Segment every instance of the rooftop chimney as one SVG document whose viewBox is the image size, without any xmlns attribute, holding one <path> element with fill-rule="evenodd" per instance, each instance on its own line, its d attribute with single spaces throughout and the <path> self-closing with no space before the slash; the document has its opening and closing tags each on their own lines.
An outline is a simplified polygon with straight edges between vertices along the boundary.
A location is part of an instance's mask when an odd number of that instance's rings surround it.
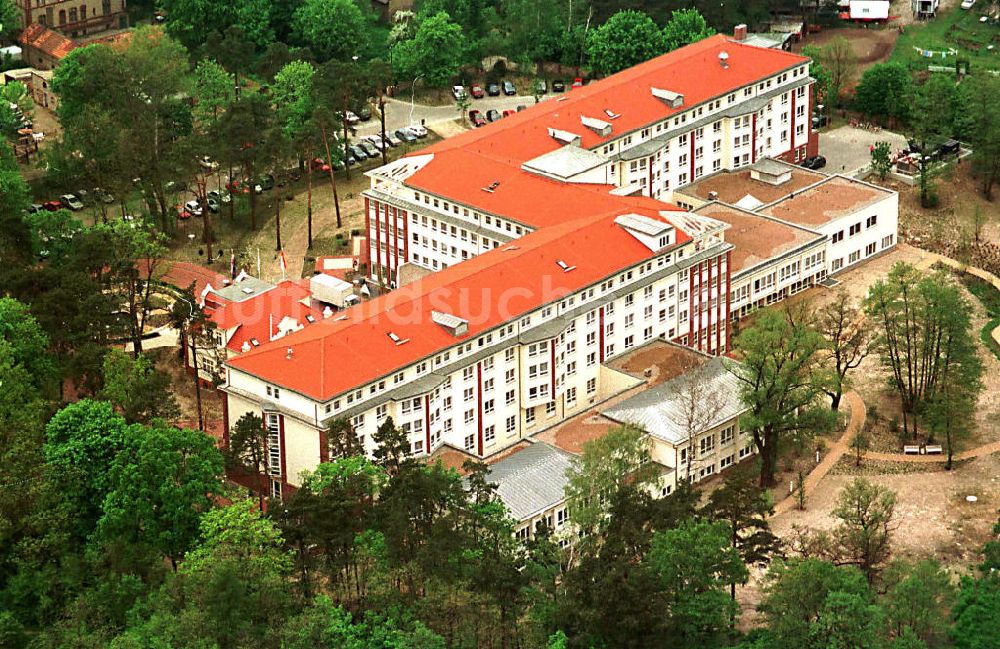
<svg viewBox="0 0 1000 649">
<path fill-rule="evenodd" d="M 746 40 L 747 36 L 747 24 L 740 24 L 735 26 L 734 31 L 734 40 L 738 41 L 742 41 Z"/>
</svg>

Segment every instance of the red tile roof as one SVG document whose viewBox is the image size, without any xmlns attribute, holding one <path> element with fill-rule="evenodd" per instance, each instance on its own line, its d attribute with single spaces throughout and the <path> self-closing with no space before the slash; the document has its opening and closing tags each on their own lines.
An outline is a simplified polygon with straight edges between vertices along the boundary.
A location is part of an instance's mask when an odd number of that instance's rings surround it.
<svg viewBox="0 0 1000 649">
<path fill-rule="evenodd" d="M 311 316 L 317 321 L 322 319 L 322 310 L 308 304 L 311 293 L 306 284 L 307 279 L 297 283 L 290 280 L 281 282 L 277 286 L 248 299 L 237 302 L 227 300 L 215 294 L 206 297 L 206 313 L 220 329 L 227 329 L 237 328 L 227 344 L 227 348 L 235 352 L 241 352 L 244 342 L 252 344 L 251 340 L 257 340 L 262 345 L 269 342 L 272 336 L 278 332 L 278 326 L 283 318 L 288 317 L 298 321 L 299 325 L 309 325 L 306 316 Z"/>
<path fill-rule="evenodd" d="M 609 121 L 615 138 L 804 62 L 806 58 L 778 50 L 756 48 L 717 35 L 495 122 L 437 143 L 412 155 L 434 154 L 432 159 L 403 182 L 410 187 L 521 222 L 536 229 L 533 233 L 343 312 L 346 319 L 327 319 L 231 360 L 229 365 L 319 400 L 326 400 L 430 356 L 460 342 L 430 319 L 431 310 L 446 311 L 470 320 L 467 340 L 570 292 L 582 289 L 654 254 L 613 220 L 616 216 L 631 212 L 662 220 L 659 212 L 680 209 L 650 198 L 614 196 L 607 185 L 561 183 L 520 169 L 524 162 L 562 146 L 547 131 L 551 127 L 580 135 L 585 148 L 596 147 L 608 139 L 581 125 L 581 115 Z M 683 108 L 674 109 L 652 95 L 651 86 L 685 95 Z M 687 233 L 677 230 L 678 245 L 691 240 Z M 719 64 L 719 52 L 728 52 L 728 68 Z M 576 269 L 563 273 L 557 259 Z M 406 343 L 397 344 L 388 337 L 390 332 Z M 499 181 L 492 193 L 482 189 Z"/>
<path fill-rule="evenodd" d="M 22 45 L 38 50 L 48 55 L 60 60 L 79 45 L 63 35 L 38 23 L 33 23 L 24 30 L 19 39 Z"/>
<path fill-rule="evenodd" d="M 231 366 L 322 401 L 404 367 L 458 343 L 458 339 L 430 320 L 431 310 L 448 312 L 469 319 L 469 333 L 460 339 L 469 339 L 560 297 L 596 283 L 624 268 L 654 255 L 650 250 L 613 221 L 623 210 L 615 208 L 607 213 L 543 228 L 517 240 L 344 311 L 345 320 L 325 319 L 269 345 L 264 345 L 229 361 Z M 621 198 L 630 211 L 661 220 L 658 211 L 669 207 L 648 199 Z M 567 273 L 559 269 L 557 259 L 576 267 Z M 678 230 L 678 243 L 686 243 L 691 238 Z M 390 331 L 407 343 L 397 345 L 389 336 Z M 292 358 L 287 358 L 287 348 L 293 349 Z"/>
</svg>

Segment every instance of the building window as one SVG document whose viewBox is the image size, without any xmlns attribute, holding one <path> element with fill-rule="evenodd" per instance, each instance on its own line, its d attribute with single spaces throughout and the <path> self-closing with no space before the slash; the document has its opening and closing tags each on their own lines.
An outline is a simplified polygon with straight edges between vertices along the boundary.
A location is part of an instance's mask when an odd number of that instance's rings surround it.
<svg viewBox="0 0 1000 649">
<path fill-rule="evenodd" d="M 516 416 L 511 416 L 506 419 L 506 433 L 509 435 L 514 433 L 516 429 Z"/>
<path fill-rule="evenodd" d="M 486 443 L 491 443 L 495 441 L 495 425 L 489 425 L 484 428 L 484 439 Z"/>
<path fill-rule="evenodd" d="M 466 451 L 473 451 L 475 447 L 475 435 L 466 435 L 464 442 L 464 447 Z"/>
<path fill-rule="evenodd" d="M 715 436 L 714 435 L 707 435 L 699 440 L 699 452 L 700 456 L 703 456 L 714 451 L 715 445 Z"/>
<path fill-rule="evenodd" d="M 526 425 L 532 426 L 535 422 L 535 408 L 528 408 L 525 412 L 525 419 Z"/>
</svg>

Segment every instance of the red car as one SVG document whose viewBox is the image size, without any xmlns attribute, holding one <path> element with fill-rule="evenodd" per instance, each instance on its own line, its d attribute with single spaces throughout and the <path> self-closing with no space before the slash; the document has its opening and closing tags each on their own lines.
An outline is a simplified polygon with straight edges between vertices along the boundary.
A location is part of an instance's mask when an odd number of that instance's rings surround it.
<svg viewBox="0 0 1000 649">
<path fill-rule="evenodd" d="M 481 85 L 477 84 L 471 85 L 470 93 L 473 98 L 480 99 L 485 96 L 485 92 Z"/>
<path fill-rule="evenodd" d="M 54 212 L 63 209 L 63 206 L 60 200 L 55 200 L 53 201 L 49 201 L 44 203 L 42 207 L 47 211 Z"/>
<path fill-rule="evenodd" d="M 582 87 L 584 84 L 583 79 L 579 77 L 576 77 L 572 83 L 572 87 Z"/>
<path fill-rule="evenodd" d="M 322 171 L 326 172 L 330 171 L 330 166 L 326 164 L 325 160 L 317 157 L 312 160 L 312 171 Z"/>
<path fill-rule="evenodd" d="M 191 212 L 187 210 L 184 206 L 180 205 L 175 205 L 175 209 L 177 214 L 177 218 L 181 220 L 186 220 L 191 218 L 192 216 Z"/>
<path fill-rule="evenodd" d="M 517 111 L 513 109 L 507 109 L 503 111 L 502 116 L 506 118 L 507 117 L 515 114 Z"/>
<path fill-rule="evenodd" d="M 476 128 L 483 126 L 487 124 L 487 120 L 480 111 L 476 110 L 469 111 L 469 120 Z"/>
</svg>

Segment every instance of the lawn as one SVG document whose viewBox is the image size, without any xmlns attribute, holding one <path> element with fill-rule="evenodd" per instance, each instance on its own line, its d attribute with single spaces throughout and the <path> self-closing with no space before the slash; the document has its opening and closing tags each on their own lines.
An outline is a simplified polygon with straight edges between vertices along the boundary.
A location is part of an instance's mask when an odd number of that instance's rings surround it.
<svg viewBox="0 0 1000 649">
<path fill-rule="evenodd" d="M 957 57 L 970 61 L 972 71 L 987 69 L 1000 69 L 1000 26 L 989 22 L 981 23 L 980 18 L 990 9 L 991 3 L 981 0 L 968 10 L 963 10 L 957 7 L 943 11 L 935 19 L 922 23 L 909 24 L 898 39 L 889 61 L 901 62 L 914 71 L 927 70 L 929 65 L 954 65 Z M 915 48 L 939 52 L 953 48 L 959 51 L 958 57 L 953 56 L 928 58 L 922 56 Z M 986 49 L 991 45 L 995 46 L 993 50 Z"/>
</svg>

